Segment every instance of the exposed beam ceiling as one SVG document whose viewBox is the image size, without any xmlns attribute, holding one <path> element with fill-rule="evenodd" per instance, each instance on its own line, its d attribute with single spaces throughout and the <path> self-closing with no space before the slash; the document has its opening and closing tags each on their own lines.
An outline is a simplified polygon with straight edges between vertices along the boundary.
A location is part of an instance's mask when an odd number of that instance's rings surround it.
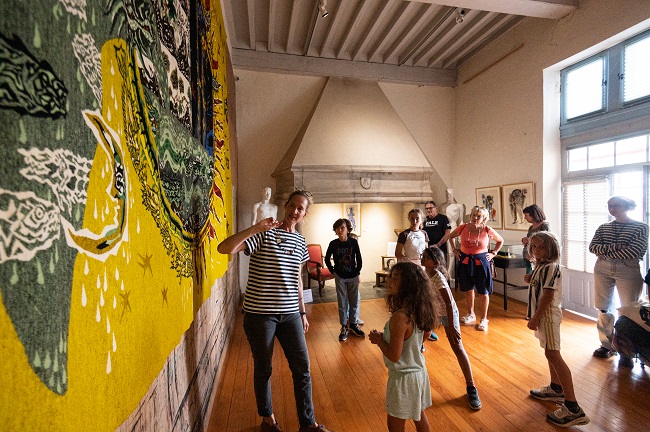
<svg viewBox="0 0 650 432">
<path fill-rule="evenodd" d="M 318 0 L 223 0 L 234 68 L 294 74 L 349 77 L 380 81 L 455 87 L 458 67 L 527 17 L 550 19 L 560 19 L 578 8 L 577 0 L 327 0 L 324 5 L 329 14 L 325 19 L 321 17 Z"/>
</svg>

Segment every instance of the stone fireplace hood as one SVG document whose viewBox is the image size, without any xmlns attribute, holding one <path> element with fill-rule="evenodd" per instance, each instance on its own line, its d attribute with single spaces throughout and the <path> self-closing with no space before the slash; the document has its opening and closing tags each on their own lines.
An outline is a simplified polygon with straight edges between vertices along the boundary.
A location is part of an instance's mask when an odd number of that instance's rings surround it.
<svg viewBox="0 0 650 432">
<path fill-rule="evenodd" d="M 312 192 L 315 203 L 370 202 L 421 202 L 431 199 L 430 177 L 434 171 L 418 145 L 377 83 L 343 78 L 329 78 L 311 112 L 288 150 L 272 174 L 276 181 L 276 200 L 281 203 L 291 191 L 299 187 Z"/>
</svg>

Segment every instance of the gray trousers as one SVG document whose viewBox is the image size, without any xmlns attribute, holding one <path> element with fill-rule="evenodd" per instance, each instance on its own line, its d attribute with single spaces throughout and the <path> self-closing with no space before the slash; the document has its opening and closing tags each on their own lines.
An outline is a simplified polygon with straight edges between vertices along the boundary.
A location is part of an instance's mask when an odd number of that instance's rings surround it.
<svg viewBox="0 0 650 432">
<path fill-rule="evenodd" d="M 256 314 L 246 312 L 244 316 L 244 329 L 251 349 L 254 362 L 254 388 L 257 404 L 258 414 L 263 417 L 270 417 L 273 413 L 271 388 L 272 360 L 274 348 L 274 339 L 277 338 L 283 350 L 292 373 L 295 402 L 300 426 L 307 426 L 315 424 L 315 419 L 312 398 L 312 386 L 310 372 L 310 362 L 301 318 L 299 313 L 285 314 Z"/>
<path fill-rule="evenodd" d="M 594 287 L 595 295 L 594 299 L 595 307 L 599 310 L 597 326 L 601 346 L 611 351 L 615 316 L 615 302 L 614 293 L 616 288 L 621 305 L 626 305 L 634 301 L 638 301 L 642 293 L 644 280 L 641 275 L 639 259 L 614 259 L 599 257 L 594 267 Z"/>
<path fill-rule="evenodd" d="M 346 326 L 349 320 L 349 324 L 355 324 L 358 322 L 359 314 L 360 296 L 359 289 L 359 277 L 349 278 L 342 278 L 335 274 L 335 281 L 337 297 L 339 317 L 342 326 Z"/>
</svg>

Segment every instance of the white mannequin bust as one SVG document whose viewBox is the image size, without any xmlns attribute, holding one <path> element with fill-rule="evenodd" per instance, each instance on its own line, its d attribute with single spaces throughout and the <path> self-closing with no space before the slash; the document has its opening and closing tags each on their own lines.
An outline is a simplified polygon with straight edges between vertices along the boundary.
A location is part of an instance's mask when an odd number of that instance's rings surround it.
<svg viewBox="0 0 650 432">
<path fill-rule="evenodd" d="M 262 201 L 255 204 L 253 208 L 253 217 L 252 226 L 264 219 L 270 217 L 277 218 L 277 206 L 271 203 L 270 202 L 272 191 L 270 187 L 265 187 L 263 190 L 263 196 Z"/>
<path fill-rule="evenodd" d="M 439 212 L 446 215 L 448 217 L 452 231 L 463 223 L 466 209 L 464 204 L 458 204 L 453 193 L 453 189 L 447 189 L 446 194 L 446 201 L 438 206 Z M 448 273 L 453 280 L 455 277 L 454 255 L 450 244 L 447 249 L 448 253 L 447 259 L 448 265 Z M 456 242 L 455 239 L 450 241 Z"/>
<path fill-rule="evenodd" d="M 451 229 L 454 229 L 463 222 L 465 214 L 465 204 L 458 204 L 455 198 L 453 193 L 453 189 L 447 189 L 446 194 L 447 201 L 438 206 L 439 212 L 445 214 L 449 219 L 451 225 Z"/>
</svg>

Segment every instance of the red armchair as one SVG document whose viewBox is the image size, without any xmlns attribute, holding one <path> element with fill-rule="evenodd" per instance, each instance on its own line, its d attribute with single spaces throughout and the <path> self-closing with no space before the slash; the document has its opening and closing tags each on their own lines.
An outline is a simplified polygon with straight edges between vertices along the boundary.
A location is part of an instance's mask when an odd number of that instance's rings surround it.
<svg viewBox="0 0 650 432">
<path fill-rule="evenodd" d="M 318 282 L 319 291 L 319 295 L 322 296 L 322 290 L 325 285 L 325 281 L 333 279 L 335 277 L 323 263 L 323 253 L 320 244 L 309 244 L 307 245 L 309 256 L 309 261 L 307 262 L 308 280 L 309 285 L 312 279 Z"/>
</svg>

